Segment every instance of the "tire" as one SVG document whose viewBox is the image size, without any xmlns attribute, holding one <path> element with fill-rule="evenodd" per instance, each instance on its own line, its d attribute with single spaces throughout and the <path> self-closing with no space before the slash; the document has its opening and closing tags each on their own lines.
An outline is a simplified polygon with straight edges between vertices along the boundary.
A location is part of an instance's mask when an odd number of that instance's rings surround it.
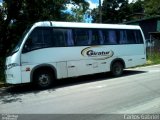
<svg viewBox="0 0 160 120">
<path fill-rule="evenodd" d="M 34 81 L 36 85 L 39 89 L 45 89 L 51 87 L 53 84 L 54 77 L 52 72 L 48 70 L 38 70 L 35 74 Z"/>
<path fill-rule="evenodd" d="M 117 61 L 118 62 L 114 62 L 111 67 L 111 72 L 113 76 L 117 77 L 122 75 L 123 71 L 123 64 L 121 62 Z"/>
</svg>

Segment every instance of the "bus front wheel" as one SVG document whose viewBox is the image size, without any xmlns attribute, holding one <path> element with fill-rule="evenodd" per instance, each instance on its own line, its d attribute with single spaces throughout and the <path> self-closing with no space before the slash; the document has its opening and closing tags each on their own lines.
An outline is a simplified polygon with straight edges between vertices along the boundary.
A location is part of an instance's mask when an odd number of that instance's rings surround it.
<svg viewBox="0 0 160 120">
<path fill-rule="evenodd" d="M 41 89 L 45 89 L 51 87 L 52 86 L 54 77 L 51 71 L 47 70 L 40 70 L 38 71 L 37 71 L 34 78 L 36 80 L 34 80 L 37 87 Z"/>
<path fill-rule="evenodd" d="M 122 75 L 123 71 L 123 64 L 119 61 L 115 62 L 114 62 L 111 67 L 111 72 L 113 76 L 117 77 Z"/>
</svg>

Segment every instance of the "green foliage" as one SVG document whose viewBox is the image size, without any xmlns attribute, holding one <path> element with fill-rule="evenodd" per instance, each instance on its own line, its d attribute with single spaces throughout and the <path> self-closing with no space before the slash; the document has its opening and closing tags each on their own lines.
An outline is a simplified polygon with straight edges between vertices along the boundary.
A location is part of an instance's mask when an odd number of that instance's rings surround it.
<svg viewBox="0 0 160 120">
<path fill-rule="evenodd" d="M 136 0 L 136 1 L 129 4 L 128 1 L 129 0 L 104 0 L 102 6 L 102 22 L 105 23 L 123 23 L 121 22 L 126 21 L 133 20 L 133 18 L 130 18 L 130 16 L 136 13 L 144 13 L 144 2 L 145 4 L 144 0 Z M 93 22 L 99 22 L 99 9 L 97 8 L 93 9 L 92 12 Z"/>
<path fill-rule="evenodd" d="M 160 9 L 160 4 L 159 3 L 160 1 L 158 0 L 144 0 L 144 2 L 145 14 L 148 14 L 146 15 L 151 16 L 160 15 L 160 11 L 159 13 Z"/>
<path fill-rule="evenodd" d="M 73 5 L 71 9 L 72 13 L 68 13 L 66 16 L 66 21 L 69 21 L 74 22 L 72 21 L 77 22 L 83 22 L 84 20 L 84 15 L 89 8 L 89 3 L 83 0 L 84 1 L 81 0 L 81 2 L 80 0 L 78 4 L 77 1 L 73 2 L 72 1 L 72 5 Z"/>
<path fill-rule="evenodd" d="M 153 51 L 150 53 L 149 51 L 147 54 L 147 64 L 150 65 L 156 64 L 160 64 L 160 51 L 156 50 L 158 51 Z"/>
<path fill-rule="evenodd" d="M 143 13 L 144 11 L 144 1 L 140 0 L 138 0 L 134 3 L 129 4 L 130 9 L 132 14 L 137 13 Z"/>
<path fill-rule="evenodd" d="M 22 6 L 21 10 L 22 10 L 23 12 L 22 16 L 21 16 L 23 20 L 26 20 L 27 18 L 27 21 L 34 22 L 42 20 L 61 20 L 62 18 L 61 14 L 61 10 L 64 10 L 65 8 L 65 6 L 64 6 L 67 2 L 67 0 L 31 0 L 33 1 L 29 0 L 24 0 Z"/>
<path fill-rule="evenodd" d="M 99 9 L 98 8 L 94 8 L 91 12 L 92 18 L 94 23 L 99 23 Z M 103 21 L 102 20 L 102 22 L 103 22 Z"/>
<path fill-rule="evenodd" d="M 84 0 L 38 0 L 4 0 L 3 5 L 3 7 L 0 7 L 0 52 L 0 56 L 6 56 L 7 51 L 11 50 L 15 43 L 16 45 L 18 41 L 23 32 L 27 27 L 28 26 L 38 21 L 52 20 L 53 21 L 82 21 L 83 17 L 83 15 L 88 8 L 89 4 Z M 72 4 L 78 6 L 77 8 L 72 9 L 72 10 L 74 14 L 67 14 L 63 11 L 67 9 L 65 4 Z"/>
<path fill-rule="evenodd" d="M 104 0 L 102 6 L 102 22 L 105 23 L 120 23 L 124 20 L 125 20 L 127 15 L 130 14 L 130 8 L 129 10 L 128 0 Z M 97 7 L 95 10 L 94 8 L 92 12 L 93 18 L 93 22 L 99 22 L 98 17 L 99 19 L 99 11 Z"/>
</svg>

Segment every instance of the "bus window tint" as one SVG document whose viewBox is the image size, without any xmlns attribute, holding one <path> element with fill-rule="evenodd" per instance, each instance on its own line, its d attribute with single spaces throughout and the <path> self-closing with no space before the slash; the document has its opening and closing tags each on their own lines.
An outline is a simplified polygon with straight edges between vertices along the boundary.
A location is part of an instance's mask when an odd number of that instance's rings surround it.
<svg viewBox="0 0 160 120">
<path fill-rule="evenodd" d="M 34 29 L 28 38 L 27 43 L 28 44 L 29 42 L 29 45 L 26 46 L 29 46 L 29 51 L 32 50 L 43 48 L 52 47 L 62 47 L 66 46 L 67 30 L 63 29 L 55 29 L 47 27 L 38 27 Z M 72 44 L 74 43 L 69 43 Z"/>
<path fill-rule="evenodd" d="M 119 38 L 119 44 L 142 44 L 143 43 L 143 39 L 141 34 L 139 30 L 118 30 Z"/>
<path fill-rule="evenodd" d="M 43 37 L 43 33 L 42 35 L 43 29 L 39 27 L 38 27 L 34 29 L 28 38 L 27 42 L 25 43 L 28 44 L 29 50 L 32 50 L 42 48 L 44 44 Z"/>
<path fill-rule="evenodd" d="M 89 37 L 89 30 L 85 29 L 74 29 L 74 35 L 73 33 L 74 37 L 75 45 L 78 46 L 84 46 L 82 45 L 86 46 L 89 45 L 90 42 Z"/>
<path fill-rule="evenodd" d="M 92 34 L 91 45 L 99 45 L 100 44 L 99 39 L 100 41 L 99 31 L 97 30 L 92 30 Z"/>
<path fill-rule="evenodd" d="M 126 30 L 119 30 L 119 44 L 127 44 L 128 43 Z"/>
<path fill-rule="evenodd" d="M 118 29 L 115 30 L 111 29 L 79 29 L 75 28 L 71 29 L 55 28 L 47 27 L 38 27 L 34 29 L 30 35 L 27 41 L 29 41 L 27 46 L 29 46 L 29 50 L 33 50 L 42 48 L 53 47 L 79 46 L 98 45 L 109 45 L 128 44 L 143 44 L 143 39 L 140 30 L 136 30 Z"/>
<path fill-rule="evenodd" d="M 99 37 L 99 41 L 102 46 L 104 44 L 104 40 L 103 31 L 101 30 L 98 31 Z"/>
<path fill-rule="evenodd" d="M 53 45 L 51 46 L 56 47 L 65 47 L 66 45 L 66 39 L 67 33 L 65 29 L 59 29 L 57 28 L 53 30 L 53 42 L 52 40 L 53 44 L 52 42 Z"/>
<path fill-rule="evenodd" d="M 48 47 L 51 47 L 52 39 L 52 32 L 50 28 L 48 28 L 38 27 L 34 29 L 28 38 L 28 41 L 27 39 L 26 44 L 28 44 L 27 47 L 28 45 L 28 49 L 29 51 L 32 50 Z"/>
<path fill-rule="evenodd" d="M 117 39 L 116 30 L 109 30 L 108 32 L 109 36 L 108 34 L 109 40 L 109 44 L 117 44 Z"/>
<path fill-rule="evenodd" d="M 43 33 L 42 31 L 43 36 L 44 46 L 42 47 L 52 47 L 52 42 L 53 38 L 52 34 L 53 28 L 43 28 Z"/>
<path fill-rule="evenodd" d="M 74 46 L 73 37 L 72 33 L 72 29 L 67 29 L 67 35 L 66 39 L 67 43 L 67 46 Z"/>
<path fill-rule="evenodd" d="M 141 34 L 139 30 L 130 30 L 127 35 L 128 35 L 128 40 L 129 40 L 131 44 L 142 44 L 143 43 L 143 39 Z M 132 37 L 132 38 L 131 39 L 131 37 Z"/>
<path fill-rule="evenodd" d="M 117 35 L 116 30 L 112 30 L 108 29 L 107 30 L 103 30 L 103 34 L 104 38 L 103 36 L 104 40 L 104 44 L 109 45 L 113 45 L 117 44 Z"/>
<path fill-rule="evenodd" d="M 143 40 L 141 32 L 139 30 L 135 30 L 134 32 L 137 45 L 138 44 L 143 44 Z"/>
<path fill-rule="evenodd" d="M 127 30 L 127 36 L 128 44 L 135 44 L 136 43 L 135 39 L 136 40 L 134 32 L 134 30 Z"/>
</svg>

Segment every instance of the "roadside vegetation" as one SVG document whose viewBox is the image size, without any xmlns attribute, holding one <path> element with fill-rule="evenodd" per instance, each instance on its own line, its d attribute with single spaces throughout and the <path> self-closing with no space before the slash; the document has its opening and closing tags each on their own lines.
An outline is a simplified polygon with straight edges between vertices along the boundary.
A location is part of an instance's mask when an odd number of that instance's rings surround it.
<svg viewBox="0 0 160 120">
<path fill-rule="evenodd" d="M 155 52 L 147 53 L 147 61 L 146 65 L 149 65 L 160 64 L 160 51 Z"/>
</svg>

